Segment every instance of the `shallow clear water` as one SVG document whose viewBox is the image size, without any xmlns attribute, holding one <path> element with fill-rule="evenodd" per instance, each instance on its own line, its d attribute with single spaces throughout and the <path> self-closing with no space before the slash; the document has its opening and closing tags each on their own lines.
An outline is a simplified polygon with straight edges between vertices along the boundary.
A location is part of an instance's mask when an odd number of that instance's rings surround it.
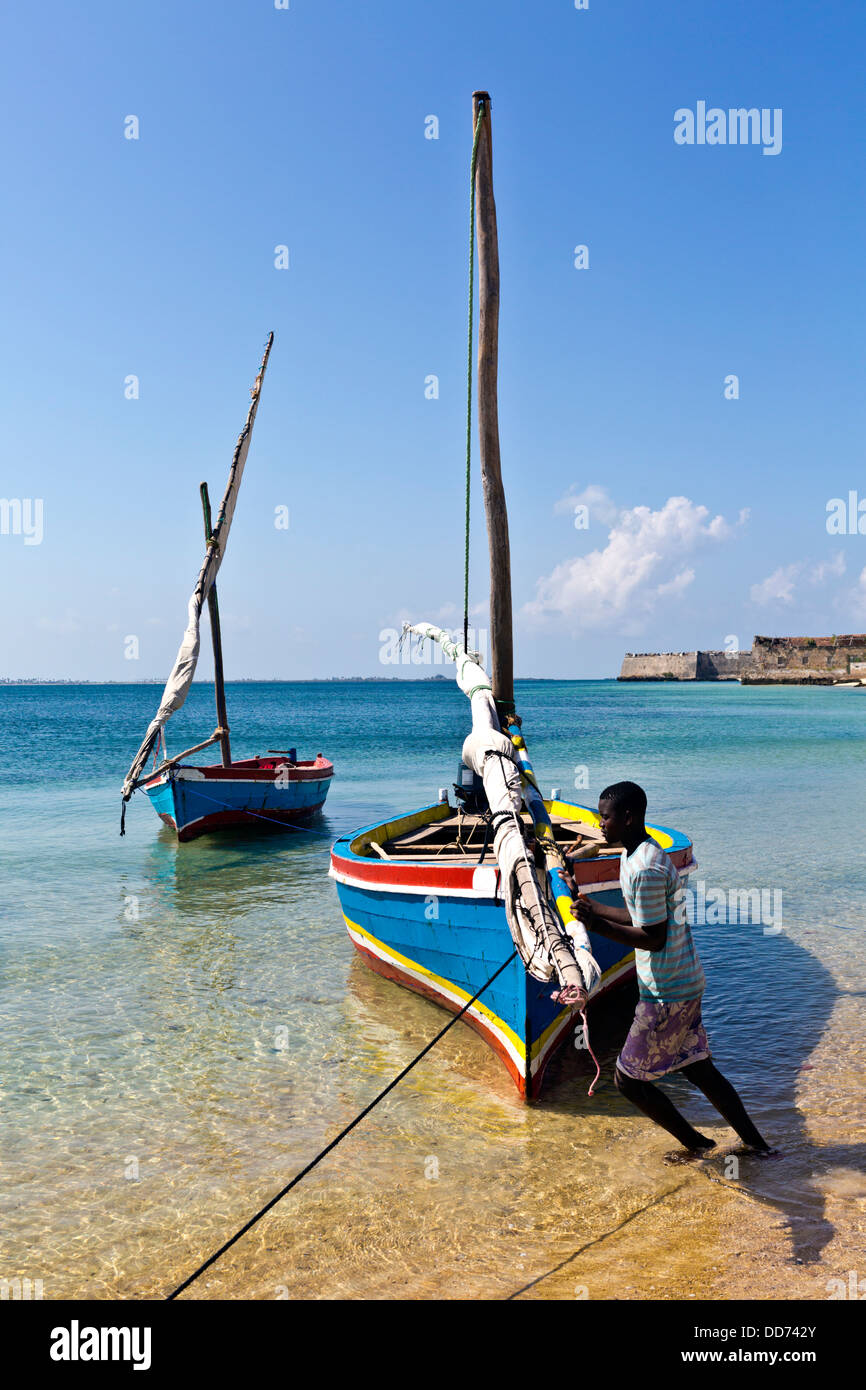
<svg viewBox="0 0 866 1390">
<path fill-rule="evenodd" d="M 593 1022 L 593 1042 L 604 1064 L 605 1084 L 588 1100 L 589 1063 L 570 1048 L 553 1063 L 540 1104 L 523 1107 L 500 1063 L 475 1034 L 460 1025 L 321 1166 L 189 1291 L 193 1297 L 559 1297 L 774 1296 L 824 1297 L 827 1278 L 866 1267 L 863 1097 L 866 859 L 863 852 L 866 691 L 697 685 L 523 682 L 517 692 L 529 749 L 543 788 L 590 803 L 604 784 L 629 775 L 648 789 L 651 818 L 691 835 L 706 889 L 766 889 L 780 933 L 720 920 L 694 929 L 709 980 L 704 1013 L 715 1057 L 784 1158 L 767 1164 L 743 1158 L 735 1174 L 721 1157 L 699 1171 L 664 1168 L 659 1159 L 673 1144 L 621 1101 L 611 1085 L 612 1063 L 630 1020 L 628 997 Z M 327 869 L 329 846 L 338 833 L 428 801 L 454 779 L 467 720 L 467 702 L 451 683 L 236 684 L 227 691 L 235 757 L 290 743 L 333 758 L 337 772 L 316 834 L 225 834 L 179 846 L 139 794 L 119 838 L 119 785 L 159 697 L 156 686 L 0 687 L 0 945 L 2 1278 L 43 1279 L 44 1296 L 156 1297 L 172 1288 L 346 1124 L 443 1023 L 437 1007 L 371 975 L 351 951 Z M 207 736 L 214 724 L 211 688 L 199 685 L 169 728 L 170 751 Z M 714 1138 L 732 1136 L 682 1079 L 670 1091 Z"/>
</svg>

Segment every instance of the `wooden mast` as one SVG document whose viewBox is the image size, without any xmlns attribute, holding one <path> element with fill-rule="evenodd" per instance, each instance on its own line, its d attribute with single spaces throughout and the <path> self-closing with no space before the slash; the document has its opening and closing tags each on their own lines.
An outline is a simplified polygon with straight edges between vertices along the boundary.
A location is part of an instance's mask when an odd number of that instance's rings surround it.
<svg viewBox="0 0 866 1390">
<path fill-rule="evenodd" d="M 225 696 L 220 624 L 216 584 L 214 581 L 208 593 L 208 608 L 213 646 L 215 697 L 218 726 L 220 733 L 221 757 L 223 767 L 229 767 L 231 763 L 230 745 Z M 211 511 L 207 483 L 203 481 L 200 485 L 206 543 L 210 545 L 212 538 Z"/>
<path fill-rule="evenodd" d="M 500 460 L 497 381 L 498 361 L 499 269 L 496 214 L 492 178 L 490 98 L 487 92 L 473 93 L 473 131 L 482 105 L 483 115 L 477 155 L 475 201 L 478 246 L 479 302 L 478 393 L 482 480 L 490 551 L 492 680 L 493 692 L 501 724 L 511 736 L 523 774 L 523 794 L 542 850 L 561 921 L 566 932 L 572 919 L 572 898 L 563 876 L 564 862 L 527 753 L 519 722 L 514 712 L 512 615 L 508 524 Z M 568 1006 L 586 1002 L 586 991 L 572 983 L 559 998 Z"/>
<path fill-rule="evenodd" d="M 473 135 L 480 113 L 482 120 L 478 144 L 475 189 L 479 293 L 478 402 L 481 470 L 490 559 L 490 624 L 492 690 L 501 714 L 513 709 L 513 647 L 509 531 L 504 490 L 502 482 L 498 418 L 498 385 L 499 259 L 497 225 L 492 173 L 491 101 L 488 92 L 473 92 Z"/>
</svg>

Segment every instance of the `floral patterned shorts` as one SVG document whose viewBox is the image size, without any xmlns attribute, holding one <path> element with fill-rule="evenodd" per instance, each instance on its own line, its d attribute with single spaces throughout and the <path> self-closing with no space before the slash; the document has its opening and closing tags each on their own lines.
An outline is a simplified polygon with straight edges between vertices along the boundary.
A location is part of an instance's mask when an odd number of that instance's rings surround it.
<svg viewBox="0 0 866 1390">
<path fill-rule="evenodd" d="M 701 1001 L 697 999 L 667 1003 L 657 1000 L 639 999 L 633 1023 L 616 1064 L 624 1074 L 636 1080 L 651 1081 L 696 1062 L 710 1057 L 709 1043 L 701 1018 Z"/>
</svg>

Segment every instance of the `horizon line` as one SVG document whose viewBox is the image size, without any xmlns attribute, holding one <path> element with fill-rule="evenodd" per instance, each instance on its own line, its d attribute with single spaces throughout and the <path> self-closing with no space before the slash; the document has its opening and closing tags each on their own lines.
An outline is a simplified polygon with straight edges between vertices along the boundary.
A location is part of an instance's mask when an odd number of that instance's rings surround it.
<svg viewBox="0 0 866 1390">
<path fill-rule="evenodd" d="M 455 677 L 439 674 L 431 676 L 339 676 L 298 678 L 280 677 L 238 677 L 226 680 L 224 685 L 245 684 L 383 683 L 421 683 L 456 684 Z M 40 676 L 36 677 L 0 677 L 0 686 L 31 685 L 74 685 L 165 686 L 164 678 L 140 678 L 133 680 L 122 680 L 114 678 L 55 677 Z M 516 675 L 515 681 L 555 682 L 560 681 L 617 681 L 617 676 L 574 677 L 564 676 L 524 676 Z M 213 679 L 202 679 L 191 682 L 195 686 L 213 687 Z"/>
</svg>

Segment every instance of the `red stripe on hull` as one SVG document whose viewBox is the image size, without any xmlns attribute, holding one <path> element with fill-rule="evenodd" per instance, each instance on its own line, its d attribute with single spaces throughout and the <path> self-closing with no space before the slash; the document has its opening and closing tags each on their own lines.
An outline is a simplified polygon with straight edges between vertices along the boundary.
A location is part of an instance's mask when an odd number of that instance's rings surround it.
<svg viewBox="0 0 866 1390">
<path fill-rule="evenodd" d="M 408 864 L 357 859 L 346 860 L 332 854 L 332 864 L 335 869 L 356 880 L 367 883 L 374 887 L 381 883 L 431 890 L 452 889 L 471 889 L 474 869 L 458 867 L 450 868 L 439 868 L 431 864 Z"/>
<path fill-rule="evenodd" d="M 452 1013 L 458 1013 L 462 1006 L 442 995 L 434 986 L 425 984 L 408 975 L 398 966 L 392 962 L 385 961 L 352 938 L 353 945 L 373 971 L 383 977 L 426 997 Z M 475 1030 L 493 1049 L 504 1063 L 521 1096 L 527 1098 L 526 1077 L 520 1073 L 512 1057 L 495 1032 L 480 1018 L 470 1013 L 465 1013 L 462 1020 Z"/>
<path fill-rule="evenodd" d="M 361 857 L 346 859 L 332 852 L 331 863 L 334 871 L 359 882 L 368 883 L 373 887 L 383 884 L 436 891 L 451 889 L 472 890 L 475 865 L 468 867 L 439 867 L 430 863 L 416 864 L 392 861 L 366 860 Z M 579 861 L 574 865 L 575 880 L 581 885 L 612 881 L 619 878 L 620 860 L 616 858 L 601 862 L 597 860 Z M 690 850 L 679 850 L 670 854 L 674 863 L 679 869 L 691 860 Z M 489 867 L 496 867 L 494 860 Z"/>
<path fill-rule="evenodd" d="M 204 780 L 220 781 L 261 782 L 267 785 L 274 783 L 280 775 L 280 769 L 269 769 L 245 768 L 237 764 L 224 768 L 218 765 L 213 767 L 194 767 L 193 765 L 181 764 L 180 768 L 194 771 L 203 775 Z M 333 765 L 328 762 L 317 765 L 290 769 L 283 774 L 283 780 L 290 783 L 314 780 L 325 781 L 333 777 L 334 773 Z M 157 785 L 163 780 L 165 773 L 161 772 L 143 782 L 145 788 Z"/>
<path fill-rule="evenodd" d="M 227 768 L 220 765 L 198 767 L 194 770 L 202 773 L 206 780 L 231 780 L 273 782 L 280 776 L 285 782 L 296 782 L 308 780 L 326 780 L 334 775 L 333 764 L 324 761 L 317 764 L 298 765 L 282 769 L 278 766 L 262 768 L 258 767 L 247 767 L 242 764 L 233 764 Z"/>
<path fill-rule="evenodd" d="M 324 800 L 315 806 L 299 808 L 290 812 L 270 811 L 266 813 L 255 813 L 232 810 L 214 813 L 207 816 L 178 832 L 179 842 L 188 842 L 215 829 L 226 829 L 243 826 L 254 826 L 265 830 L 269 822 L 281 821 L 290 827 L 297 822 L 302 822 L 313 817 L 324 805 Z M 173 819 L 165 813 L 159 813 L 162 819 L 176 829 L 176 825 Z"/>
</svg>

